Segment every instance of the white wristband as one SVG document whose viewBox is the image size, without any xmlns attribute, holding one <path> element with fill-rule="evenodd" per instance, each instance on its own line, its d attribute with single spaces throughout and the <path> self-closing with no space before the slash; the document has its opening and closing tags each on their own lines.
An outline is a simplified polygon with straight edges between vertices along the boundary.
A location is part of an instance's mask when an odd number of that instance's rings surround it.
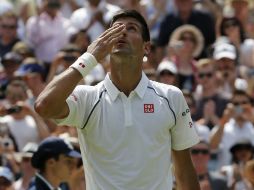
<svg viewBox="0 0 254 190">
<path fill-rule="evenodd" d="M 83 78 L 97 65 L 97 61 L 95 57 L 91 54 L 86 52 L 87 53 L 85 53 L 78 58 L 70 67 L 74 68 L 75 69 L 80 72 L 83 77 Z"/>
</svg>

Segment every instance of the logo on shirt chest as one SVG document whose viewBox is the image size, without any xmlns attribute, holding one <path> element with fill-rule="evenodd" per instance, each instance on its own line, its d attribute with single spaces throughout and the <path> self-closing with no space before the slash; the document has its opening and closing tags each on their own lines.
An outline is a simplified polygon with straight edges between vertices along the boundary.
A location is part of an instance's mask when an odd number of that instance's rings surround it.
<svg viewBox="0 0 254 190">
<path fill-rule="evenodd" d="M 144 113 L 154 113 L 154 104 L 144 104 Z"/>
</svg>

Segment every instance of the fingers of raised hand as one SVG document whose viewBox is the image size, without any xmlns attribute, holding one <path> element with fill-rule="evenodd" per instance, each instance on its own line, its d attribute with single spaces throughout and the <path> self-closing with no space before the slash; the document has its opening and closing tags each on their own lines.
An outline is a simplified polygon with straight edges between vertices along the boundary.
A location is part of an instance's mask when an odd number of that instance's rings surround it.
<svg viewBox="0 0 254 190">
<path fill-rule="evenodd" d="M 119 24 L 121 23 L 117 24 L 116 24 L 109 28 L 99 36 L 99 39 L 102 38 L 110 33 L 112 34 L 113 33 L 118 31 L 119 30 L 123 29 L 125 25 L 123 24 Z"/>
</svg>

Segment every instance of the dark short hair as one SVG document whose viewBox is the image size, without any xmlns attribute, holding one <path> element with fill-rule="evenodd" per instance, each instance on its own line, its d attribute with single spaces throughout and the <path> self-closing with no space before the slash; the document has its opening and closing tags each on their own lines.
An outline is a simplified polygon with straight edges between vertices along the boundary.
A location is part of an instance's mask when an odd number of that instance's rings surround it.
<svg viewBox="0 0 254 190">
<path fill-rule="evenodd" d="M 113 17 L 111 21 L 110 26 L 112 26 L 114 22 L 116 22 L 118 19 L 123 18 L 129 18 L 127 17 L 133 18 L 138 21 L 141 25 L 142 29 L 142 37 L 145 42 L 150 41 L 150 35 L 148 26 L 144 18 L 140 13 L 135 10 L 121 10 L 117 12 Z"/>
<path fill-rule="evenodd" d="M 225 30 L 227 26 L 238 26 L 240 31 L 240 39 L 242 43 L 245 39 L 246 38 L 245 35 L 244 29 L 241 23 L 236 17 L 232 17 L 228 18 L 229 17 L 224 17 L 221 22 L 219 27 L 220 33 L 222 36 L 226 36 Z"/>
</svg>

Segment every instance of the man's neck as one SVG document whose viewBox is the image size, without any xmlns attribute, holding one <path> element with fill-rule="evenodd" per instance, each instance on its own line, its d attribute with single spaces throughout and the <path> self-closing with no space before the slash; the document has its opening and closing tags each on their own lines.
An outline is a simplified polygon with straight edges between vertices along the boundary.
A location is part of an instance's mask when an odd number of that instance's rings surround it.
<svg viewBox="0 0 254 190">
<path fill-rule="evenodd" d="M 139 65 L 133 62 L 138 60 L 125 59 L 117 60 L 111 59 L 111 72 L 110 77 L 115 86 L 122 92 L 127 96 L 134 90 L 140 81 L 142 76 L 142 66 L 141 62 Z"/>
<path fill-rule="evenodd" d="M 187 22 L 191 14 L 191 12 L 186 12 L 188 11 L 184 12 L 179 12 L 179 15 L 182 21 L 185 23 Z"/>
</svg>

